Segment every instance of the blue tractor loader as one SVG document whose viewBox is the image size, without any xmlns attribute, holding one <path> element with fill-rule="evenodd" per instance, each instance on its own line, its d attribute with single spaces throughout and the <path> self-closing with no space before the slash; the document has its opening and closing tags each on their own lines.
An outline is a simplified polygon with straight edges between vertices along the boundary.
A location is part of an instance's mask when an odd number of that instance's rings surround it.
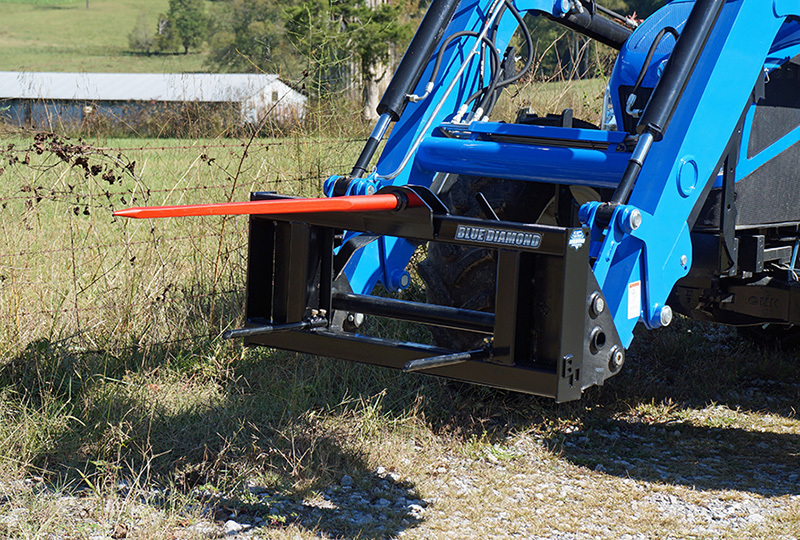
<svg viewBox="0 0 800 540">
<path fill-rule="evenodd" d="M 245 327 L 227 333 L 251 345 L 266 346 L 420 372 L 568 401 L 621 371 L 637 324 L 653 329 L 669 325 L 675 313 L 790 338 L 800 336 L 800 281 L 797 274 L 800 245 L 800 0 L 674 0 L 637 25 L 591 0 L 433 0 L 379 105 L 379 119 L 351 172 L 325 181 L 325 199 L 299 200 L 265 192 L 255 193 L 240 213 L 251 213 Z M 515 124 L 492 121 L 492 112 L 503 89 L 526 76 L 533 60 L 509 44 L 524 41 L 528 52 L 535 49 L 525 21 L 532 16 L 544 17 L 620 51 L 608 84 L 601 127 L 564 115 L 521 114 Z M 361 322 L 372 315 L 431 326 L 435 344 L 401 342 L 367 334 Z M 427 244 L 427 257 L 417 268 L 427 285 L 428 302 L 412 302 L 374 293 L 379 283 L 389 293 L 408 287 L 411 255 Z"/>
</svg>

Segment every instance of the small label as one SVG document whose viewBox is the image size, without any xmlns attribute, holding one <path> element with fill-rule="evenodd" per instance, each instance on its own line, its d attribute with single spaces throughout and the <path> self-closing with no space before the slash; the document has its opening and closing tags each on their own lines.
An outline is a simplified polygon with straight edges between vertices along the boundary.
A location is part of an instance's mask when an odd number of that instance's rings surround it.
<svg viewBox="0 0 800 540">
<path fill-rule="evenodd" d="M 632 283 L 628 284 L 628 319 L 639 319 L 641 308 L 641 281 L 637 281 Z"/>
<path fill-rule="evenodd" d="M 517 246 L 536 249 L 540 246 L 541 240 L 541 235 L 537 233 L 533 233 L 498 229 L 458 225 L 455 236 L 455 240 L 461 240 L 470 241 L 478 243 L 511 246 Z"/>
<path fill-rule="evenodd" d="M 583 230 L 578 229 L 573 231 L 570 236 L 568 243 L 569 247 L 577 250 L 585 244 L 586 238 Z"/>
</svg>

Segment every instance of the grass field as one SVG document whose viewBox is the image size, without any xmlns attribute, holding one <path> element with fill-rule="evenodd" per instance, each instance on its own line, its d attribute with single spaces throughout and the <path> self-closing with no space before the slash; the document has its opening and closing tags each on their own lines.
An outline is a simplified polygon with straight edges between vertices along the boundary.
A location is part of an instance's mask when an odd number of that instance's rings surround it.
<svg viewBox="0 0 800 540">
<path fill-rule="evenodd" d="M 800 418 L 800 365 L 795 352 L 760 348 L 740 339 L 734 331 L 680 319 L 664 331 L 639 333 L 622 374 L 576 404 L 556 405 L 546 400 L 363 366 L 260 349 L 248 350 L 219 339 L 221 330 L 240 324 L 245 257 L 246 220 L 242 218 L 129 221 L 111 219 L 111 209 L 130 205 L 245 199 L 252 188 L 314 195 L 325 175 L 348 168 L 361 143 L 340 139 L 300 138 L 243 140 L 79 140 L 16 134 L 4 136 L 0 221 L 3 237 L 0 276 L 0 537 L 45 539 L 206 538 L 227 532 L 231 538 L 578 538 L 800 538 Z M 405 298 L 421 298 L 425 292 L 416 278 Z M 383 331 L 418 332 L 405 326 L 385 325 Z"/>
<path fill-rule="evenodd" d="M 678 318 L 670 328 L 638 334 L 621 375 L 569 404 L 336 361 L 240 346 L 220 339 L 221 331 L 241 324 L 247 234 L 245 217 L 126 222 L 111 217 L 111 210 L 132 205 L 245 200 L 252 189 L 316 196 L 326 175 L 348 171 L 362 144 L 318 114 L 324 135 L 299 134 L 279 139 L 96 139 L 0 132 L 0 506 L 0 538 L 55 540 L 250 538 L 440 539 L 507 538 L 564 540 L 615 539 L 800 539 L 800 363 L 797 352 L 755 346 L 732 330 Z M 166 9 L 166 1 L 76 1 L 1 2 L 0 69 L 115 71 L 191 71 L 201 68 L 203 54 L 146 57 L 127 54 L 127 35 L 141 11 L 155 16 Z M 576 117 L 597 121 L 603 80 L 528 85 L 501 102 L 501 114 L 510 121 L 519 107 L 531 107 L 541 114 L 573 107 Z M 380 331 L 426 339 L 424 330 L 379 319 Z M 402 298 L 423 299 L 425 290 L 416 276 Z"/>
<path fill-rule="evenodd" d="M 188 54 L 143 55 L 130 52 L 127 38 L 142 13 L 151 21 L 154 33 L 159 14 L 168 11 L 168 0 L 90 0 L 88 9 L 85 0 L 30 0 L 21 2 L 1 1 L 2 19 L 0 26 L 0 71 L 115 72 L 202 72 L 205 55 L 201 52 L 192 51 Z"/>
</svg>

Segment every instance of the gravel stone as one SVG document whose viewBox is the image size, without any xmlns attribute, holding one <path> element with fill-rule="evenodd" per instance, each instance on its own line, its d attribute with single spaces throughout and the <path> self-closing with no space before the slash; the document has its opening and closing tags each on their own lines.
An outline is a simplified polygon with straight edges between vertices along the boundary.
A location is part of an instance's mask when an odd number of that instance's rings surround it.
<svg viewBox="0 0 800 540">
<path fill-rule="evenodd" d="M 228 520 L 224 525 L 224 535 L 231 536 L 243 531 L 247 526 L 233 520 Z"/>
<path fill-rule="evenodd" d="M 200 521 L 188 527 L 188 531 L 194 536 L 202 538 L 217 538 L 219 535 L 218 527 L 213 523 L 209 521 Z"/>
</svg>

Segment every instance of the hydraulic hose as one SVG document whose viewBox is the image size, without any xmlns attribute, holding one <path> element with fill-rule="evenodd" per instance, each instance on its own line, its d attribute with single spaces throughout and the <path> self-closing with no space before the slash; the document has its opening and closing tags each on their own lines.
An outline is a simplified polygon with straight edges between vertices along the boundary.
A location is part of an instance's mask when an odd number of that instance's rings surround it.
<svg viewBox="0 0 800 540">
<path fill-rule="evenodd" d="M 697 0 L 690 14 L 672 53 L 665 67 L 663 75 L 656 86 L 637 126 L 637 133 L 652 132 L 656 141 L 660 140 L 666 130 L 679 101 L 723 7 L 727 0 Z"/>
<path fill-rule="evenodd" d="M 563 17 L 558 17 L 546 12 L 541 12 L 549 19 L 571 29 L 579 32 L 599 42 L 609 46 L 619 51 L 632 32 L 632 30 L 624 26 L 605 17 L 592 12 L 588 9 L 585 9 L 580 13 L 573 12 Z"/>
<path fill-rule="evenodd" d="M 407 103 L 407 95 L 411 93 L 418 82 L 433 52 L 441 40 L 456 11 L 460 0 L 433 0 L 399 65 L 383 97 L 377 107 L 377 111 L 380 115 L 389 114 L 393 121 L 398 121 Z"/>
<path fill-rule="evenodd" d="M 600 223 L 608 223 L 615 207 L 626 202 L 633 188 L 653 143 L 662 139 L 679 101 L 720 14 L 727 0 L 697 0 L 690 14 L 671 55 L 636 128 L 640 138 L 621 180 L 610 202 L 598 210 L 597 218 Z"/>
</svg>

